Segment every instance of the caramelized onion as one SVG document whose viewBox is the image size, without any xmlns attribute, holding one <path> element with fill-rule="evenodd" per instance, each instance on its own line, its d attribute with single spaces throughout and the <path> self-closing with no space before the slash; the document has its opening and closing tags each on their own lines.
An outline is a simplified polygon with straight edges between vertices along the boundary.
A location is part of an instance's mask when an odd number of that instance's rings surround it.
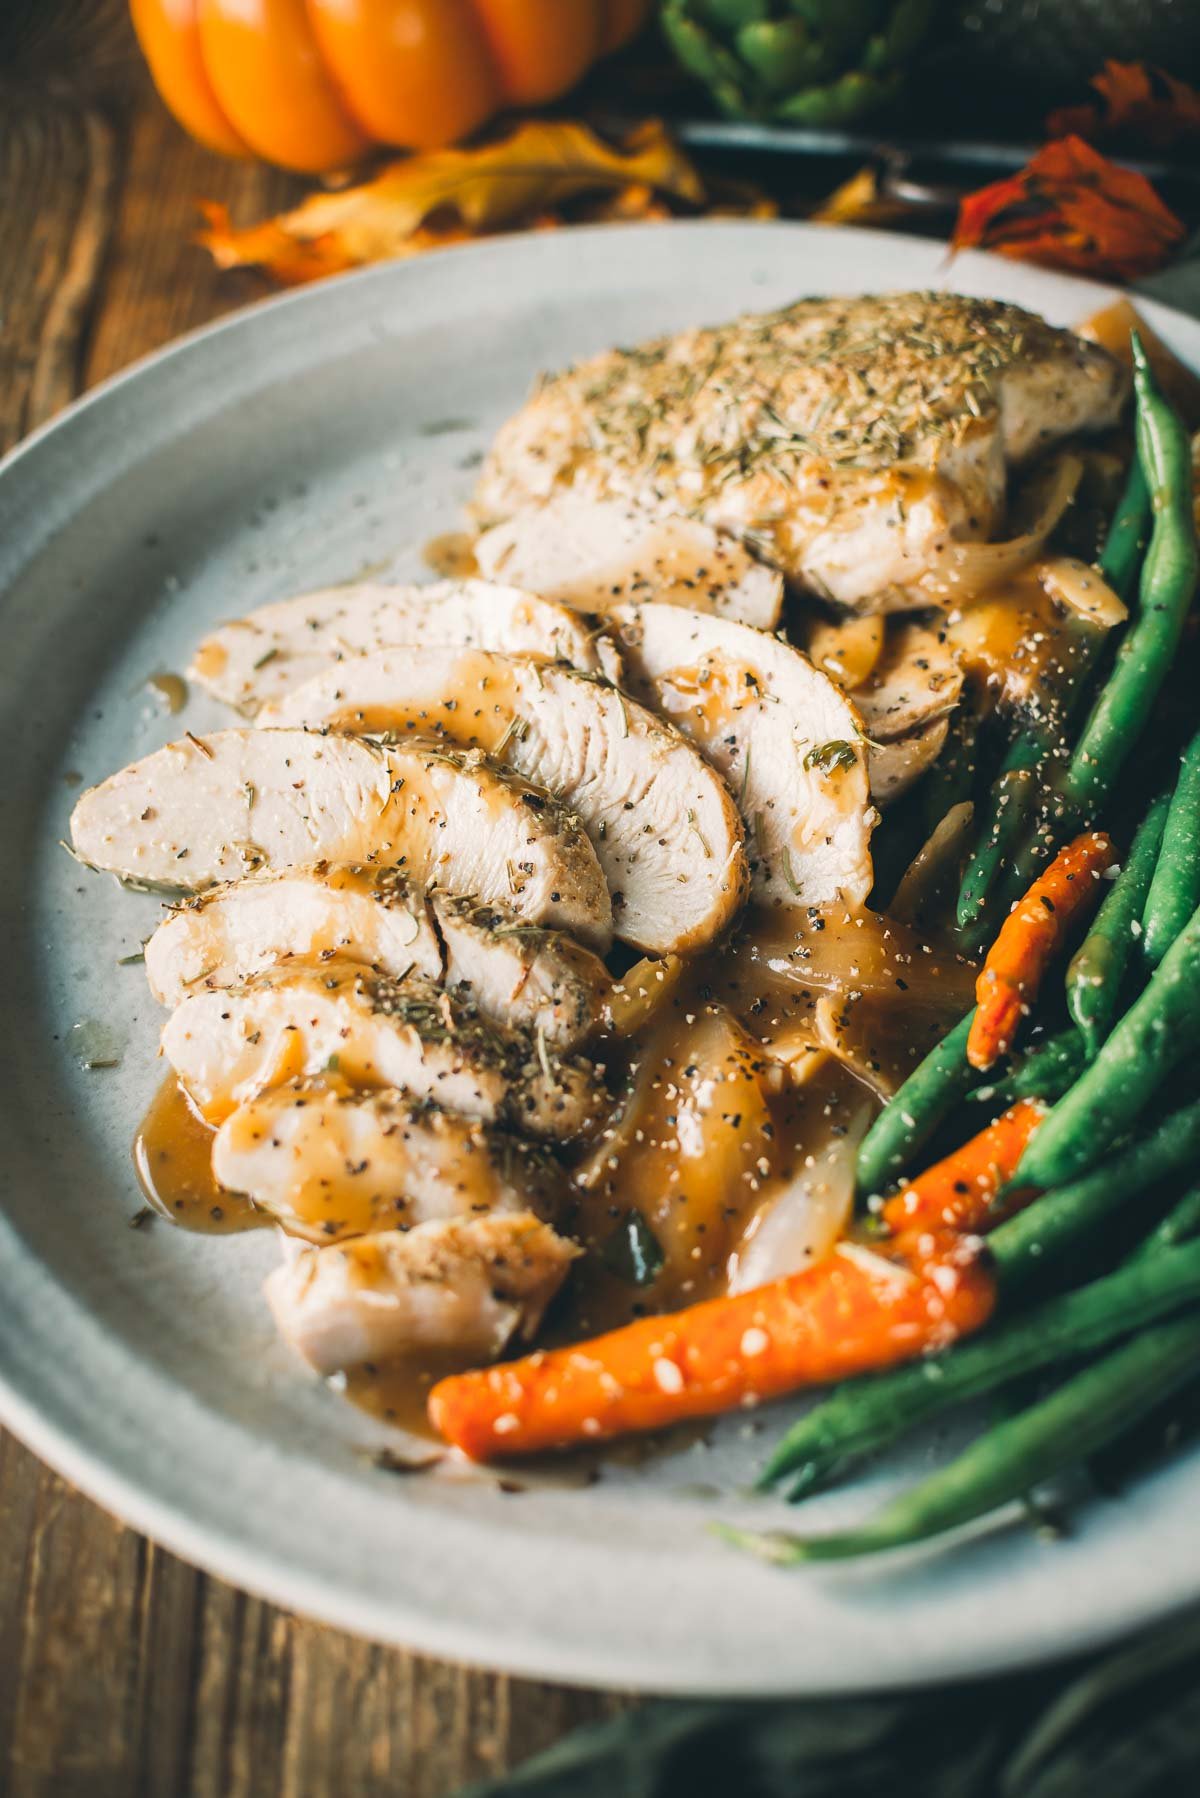
<svg viewBox="0 0 1200 1798">
<path fill-rule="evenodd" d="M 746 935 L 724 959 L 722 984 L 729 1003 L 739 1011 L 760 994 L 785 996 L 797 989 L 863 994 L 896 1001 L 901 1007 L 943 1005 L 952 1020 L 972 1004 L 976 968 L 951 947 L 932 941 L 907 925 L 873 911 L 854 913 L 831 906 L 793 914 L 786 920 L 771 912 L 749 914 Z M 760 1034 L 760 1019 L 750 1018 L 749 1027 Z"/>
<path fill-rule="evenodd" d="M 619 1038 L 627 1038 L 636 1034 L 646 1026 L 675 991 L 686 964 L 680 956 L 670 953 L 661 957 L 647 956 L 640 959 L 612 985 L 604 1003 L 602 1025 L 604 1033 Z"/>
<path fill-rule="evenodd" d="M 858 1107 L 838 1135 L 830 1129 L 820 1149 L 810 1154 L 796 1176 L 756 1212 L 730 1261 L 728 1290 L 733 1293 L 749 1290 L 797 1272 L 828 1254 L 847 1226 L 853 1205 L 857 1148 L 867 1128 L 873 1108 L 868 1103 Z"/>
<path fill-rule="evenodd" d="M 1107 630 L 1122 624 L 1128 616 L 1128 609 L 1116 592 L 1110 587 L 1095 567 L 1077 558 L 1064 556 L 1046 559 L 1038 565 L 1037 574 L 1045 590 L 1054 601 L 1072 611 L 1088 624 Z"/>
<path fill-rule="evenodd" d="M 1016 575 L 1037 556 L 1073 498 L 1084 468 L 1079 456 L 1067 452 L 1057 457 L 1027 496 L 1031 505 L 1037 506 L 1034 518 L 1021 534 L 999 542 L 949 542 L 936 567 L 926 570 L 919 584 L 932 600 L 945 604 L 960 603 Z"/>
<path fill-rule="evenodd" d="M 886 620 L 882 615 L 866 616 L 848 616 L 834 620 L 818 617 L 809 620 L 800 632 L 800 643 L 810 660 L 846 692 L 856 691 L 871 676 L 883 651 Z"/>
<path fill-rule="evenodd" d="M 881 807 L 892 803 L 911 787 L 939 757 L 944 747 L 949 729 L 949 718 L 944 716 L 927 726 L 893 741 L 870 744 L 868 762 L 871 798 Z"/>
<path fill-rule="evenodd" d="M 975 805 L 969 800 L 964 800 L 947 811 L 905 871 L 889 908 L 890 916 L 905 923 L 915 923 L 922 912 L 930 908 L 942 895 L 951 880 L 957 881 L 960 863 L 970 842 Z"/>
</svg>

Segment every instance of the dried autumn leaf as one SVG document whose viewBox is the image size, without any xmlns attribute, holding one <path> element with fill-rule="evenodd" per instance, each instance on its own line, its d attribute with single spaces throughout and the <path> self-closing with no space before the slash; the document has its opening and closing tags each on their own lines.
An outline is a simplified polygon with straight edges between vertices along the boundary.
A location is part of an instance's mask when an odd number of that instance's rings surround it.
<svg viewBox="0 0 1200 1798">
<path fill-rule="evenodd" d="M 198 237 L 221 267 L 260 265 L 285 284 L 296 284 L 350 268 L 407 255 L 526 223 L 582 195 L 632 189 L 698 206 L 705 201 L 705 190 L 693 165 L 658 122 L 646 122 L 615 149 L 582 124 L 531 119 L 500 140 L 473 147 L 418 154 L 392 162 L 367 183 L 311 196 L 293 211 L 243 230 L 232 229 L 224 207 L 205 205 L 207 227 Z"/>
<path fill-rule="evenodd" d="M 868 164 L 833 191 L 809 217 L 814 222 L 830 224 L 881 225 L 892 223 L 910 213 L 913 209 L 909 204 L 881 191 L 878 169 Z"/>
<path fill-rule="evenodd" d="M 1009 257 L 1128 281 L 1161 267 L 1183 240 L 1186 227 L 1162 202 L 1147 179 L 1106 159 L 1076 136 L 1045 145 L 1022 171 L 966 197 L 961 204 L 952 248 L 981 247 Z"/>
<path fill-rule="evenodd" d="M 1090 83 L 1099 96 L 1099 101 L 1055 111 L 1047 120 L 1046 131 L 1052 138 L 1073 134 L 1092 140 L 1120 132 L 1129 132 L 1160 148 L 1190 135 L 1200 135 L 1200 91 L 1159 68 L 1137 64 L 1123 64 L 1110 59 Z"/>
</svg>

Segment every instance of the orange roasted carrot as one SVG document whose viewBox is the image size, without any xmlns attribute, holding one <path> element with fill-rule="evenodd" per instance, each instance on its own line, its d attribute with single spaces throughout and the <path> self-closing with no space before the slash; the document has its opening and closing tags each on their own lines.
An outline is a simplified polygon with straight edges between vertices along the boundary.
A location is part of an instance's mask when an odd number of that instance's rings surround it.
<svg viewBox="0 0 1200 1798">
<path fill-rule="evenodd" d="M 449 1377 L 435 1385 L 429 1398 L 429 1419 L 444 1438 L 475 1460 L 509 1457 L 665 1426 L 690 1418 L 710 1415 L 912 1359 L 979 1328 L 992 1312 L 996 1287 L 978 1241 L 944 1234 L 892 1242 L 877 1249 L 843 1242 L 820 1264 L 757 1289 L 701 1303 L 679 1313 L 645 1319 L 571 1347 L 533 1353 L 517 1361 Z"/>
<path fill-rule="evenodd" d="M 898 1235 L 918 1230 L 984 1230 L 1017 1207 L 1016 1198 L 1002 1208 L 995 1205 L 996 1195 L 1012 1177 L 1031 1136 L 1049 1109 L 1038 1099 L 1021 1099 L 970 1140 L 912 1180 L 883 1207 L 883 1221 Z"/>
<path fill-rule="evenodd" d="M 1064 847 L 1005 919 L 976 983 L 977 1010 L 968 1038 L 967 1058 L 973 1067 L 984 1071 L 1011 1048 L 1022 1018 L 1033 1003 L 1048 963 L 1061 946 L 1071 923 L 1100 898 L 1100 875 L 1117 861 L 1116 849 L 1106 832 L 1086 832 Z"/>
</svg>

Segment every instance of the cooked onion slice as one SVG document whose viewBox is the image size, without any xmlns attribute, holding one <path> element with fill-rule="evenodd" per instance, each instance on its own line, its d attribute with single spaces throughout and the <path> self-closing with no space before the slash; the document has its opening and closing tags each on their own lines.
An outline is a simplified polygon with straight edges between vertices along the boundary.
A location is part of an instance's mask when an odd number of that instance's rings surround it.
<svg viewBox="0 0 1200 1798">
<path fill-rule="evenodd" d="M 1108 630 L 1124 623 L 1129 613 L 1126 605 L 1093 566 L 1076 557 L 1050 557 L 1038 565 L 1037 573 L 1043 587 L 1053 600 L 1076 613 L 1087 623 Z"/>
<path fill-rule="evenodd" d="M 1083 471 L 1082 458 L 1069 453 L 1057 457 L 1029 494 L 1029 503 L 1037 506 L 1036 514 L 1025 532 L 1001 542 L 949 542 L 935 567 L 928 569 L 919 583 L 930 598 L 947 604 L 963 601 L 1015 576 L 1037 556 L 1073 498 Z"/>
<path fill-rule="evenodd" d="M 884 648 L 886 620 L 883 615 L 860 616 L 848 615 L 835 620 L 814 616 L 799 631 L 800 644 L 814 664 L 833 679 L 846 692 L 856 691 L 871 676 Z"/>
<path fill-rule="evenodd" d="M 892 803 L 911 787 L 941 755 L 949 731 L 949 717 L 942 717 L 925 727 L 895 740 L 884 743 L 870 742 L 868 764 L 871 798 L 881 807 Z"/>
<path fill-rule="evenodd" d="M 872 1107 L 865 1103 L 853 1113 L 842 1135 L 830 1134 L 824 1146 L 783 1190 L 755 1214 L 730 1261 L 729 1292 L 736 1293 L 755 1288 L 798 1271 L 827 1255 L 845 1230 L 852 1209 L 857 1148 L 870 1120 Z"/>
<path fill-rule="evenodd" d="M 964 800 L 949 809 L 936 826 L 905 872 L 888 909 L 889 916 L 907 924 L 917 924 L 923 912 L 931 911 L 948 888 L 950 881 L 957 881 L 960 866 L 971 843 L 974 806 L 970 800 Z"/>
</svg>

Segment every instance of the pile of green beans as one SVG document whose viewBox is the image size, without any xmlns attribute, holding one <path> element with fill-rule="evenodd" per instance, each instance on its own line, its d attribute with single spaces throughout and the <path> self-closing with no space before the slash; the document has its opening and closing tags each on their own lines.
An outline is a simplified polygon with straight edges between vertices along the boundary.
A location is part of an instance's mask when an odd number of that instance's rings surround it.
<svg viewBox="0 0 1200 1798">
<path fill-rule="evenodd" d="M 1198 908 L 1170 947 L 1147 986 L 1116 1025 L 1090 1065 L 1038 1128 L 1023 1154 L 1015 1178 L 1018 1183 L 1050 1189 L 1080 1176 L 1102 1158 L 1117 1139 L 1132 1129 L 1160 1091 L 1168 1074 L 1200 1045 L 1200 912 Z"/>
<path fill-rule="evenodd" d="M 789 1495 L 795 1499 L 825 1483 L 837 1467 L 888 1445 L 946 1409 L 1121 1335 L 1129 1307 L 1142 1303 L 1141 1288 L 1117 1274 L 1082 1290 L 1094 1296 L 1085 1304 L 1081 1292 L 1056 1298 L 938 1356 L 915 1362 L 845 1385 L 796 1424 L 779 1443 L 761 1477 L 764 1486 L 794 1473 L 799 1481 Z M 1065 1266 L 1113 1211 L 1139 1202 L 1147 1191 L 1178 1173 L 1200 1154 L 1200 1106 L 1199 1102 L 1165 1119 L 1152 1135 L 1072 1187 L 1044 1199 L 999 1227 L 989 1239 L 1003 1302 L 1009 1302 L 1033 1281 Z M 1193 1194 L 1149 1237 L 1132 1262 L 1189 1236 L 1200 1223 L 1200 1201 Z"/>
<path fill-rule="evenodd" d="M 858 1195 L 882 1196 L 965 1101 L 991 1118 L 1022 1097 L 1038 1096 L 1052 1107 L 1027 1144 L 1010 1188 L 1039 1193 L 986 1239 L 997 1281 L 999 1320 L 978 1338 L 841 1387 L 785 1433 L 760 1477 L 763 1488 L 784 1482 L 794 1503 L 951 1408 L 1053 1372 L 1060 1382 L 1045 1397 L 1016 1407 L 947 1467 L 901 1495 L 860 1527 L 826 1536 L 728 1531 L 730 1538 L 777 1562 L 828 1560 L 898 1548 L 961 1526 L 1027 1494 L 1111 1443 L 1200 1370 L 1200 1185 L 1190 1187 L 1157 1224 L 1164 1202 L 1200 1156 L 1200 1099 L 1163 1114 L 1169 1077 L 1200 1045 L 1200 732 L 1182 753 L 1175 790 L 1153 799 L 1065 978 L 1066 1030 L 1043 1021 L 1044 1035 L 997 1078 L 984 1084 L 965 1060 L 972 1011 L 935 1047 L 881 1112 L 859 1148 Z M 1134 334 L 1137 457 L 1105 546 L 1102 571 L 1122 597 L 1138 585 L 1138 601 L 1113 665 L 1068 756 L 1033 737 L 1012 744 L 993 790 L 994 807 L 964 878 L 957 917 L 982 941 L 981 909 L 1020 898 L 1040 860 L 1067 834 L 1095 820 L 1154 709 L 1195 593 L 1198 569 L 1188 435 L 1159 390 Z M 1119 1213 L 1125 1242 L 1145 1212 L 1137 1245 L 1117 1269 L 1070 1288 Z M 1029 802 L 1056 753 L 1060 760 L 1031 829 Z"/>
<path fill-rule="evenodd" d="M 1089 933 L 1069 965 L 1066 986 L 1067 1007 L 1085 1045 L 1088 1059 L 1094 1059 L 1116 1014 L 1122 983 L 1135 943 L 1160 850 L 1170 801 L 1162 795 L 1150 808 L 1136 834 L 1123 867 L 1098 912 Z"/>
<path fill-rule="evenodd" d="M 1098 694 L 1063 779 L 1064 796 L 1090 818 L 1095 817 L 1148 722 L 1173 659 L 1200 575 L 1191 489 L 1191 445 L 1185 426 L 1158 389 L 1139 336 L 1132 334 L 1138 455 L 1150 492 L 1154 522 L 1149 548 L 1141 571 L 1138 608 L 1121 643 L 1112 673 Z"/>
<path fill-rule="evenodd" d="M 1161 848 L 1145 900 L 1142 916 L 1142 951 L 1149 965 L 1157 967 L 1200 903 L 1200 735 L 1196 734 L 1183 754 L 1179 778 L 1167 812 L 1161 835 Z"/>
<path fill-rule="evenodd" d="M 1096 819 L 1146 727 L 1172 664 L 1200 576 L 1192 497 L 1190 439 L 1181 419 L 1160 391 L 1137 333 L 1133 333 L 1137 458 L 1152 520 L 1150 540 L 1138 583 L 1138 603 L 1125 632 L 1111 673 L 1099 690 L 1066 766 L 1055 766 L 1034 820 L 1012 850 L 1005 875 L 992 889 L 988 914 L 976 903 L 975 915 L 960 932 L 964 948 L 977 949 L 991 931 L 989 917 L 1001 917 L 1024 891 L 1037 870 L 1072 833 Z M 1109 537 L 1117 537 L 1101 561 L 1111 582 L 1132 586 L 1132 566 L 1143 527 L 1137 516 L 1137 482 L 1127 489 Z"/>
<path fill-rule="evenodd" d="M 978 924 L 996 878 L 1019 842 L 1058 742 L 1052 721 L 1047 719 L 1014 740 L 990 790 L 986 823 L 962 876 L 955 919 L 960 930 L 969 930 Z M 1127 601 L 1134 586 L 1151 519 L 1150 495 L 1139 459 L 1135 455 L 1098 563 L 1100 573 L 1119 598 Z M 1072 684 L 1083 697 L 1088 677 L 1104 642 L 1104 633 L 1090 628 L 1076 637 Z"/>
</svg>

